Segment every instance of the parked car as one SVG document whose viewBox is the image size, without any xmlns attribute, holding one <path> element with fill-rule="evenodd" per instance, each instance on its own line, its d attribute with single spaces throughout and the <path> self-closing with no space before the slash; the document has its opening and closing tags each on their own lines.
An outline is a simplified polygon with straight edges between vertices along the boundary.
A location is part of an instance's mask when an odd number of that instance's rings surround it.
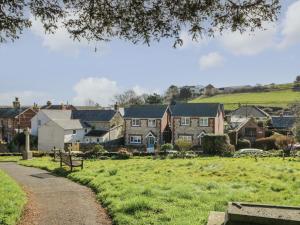
<svg viewBox="0 0 300 225">
<path fill-rule="evenodd" d="M 269 155 L 269 153 L 260 149 L 248 148 L 250 149 L 242 149 L 238 151 L 234 154 L 234 157 L 249 156 L 256 156 L 254 155 L 261 156 L 265 156 Z"/>
</svg>

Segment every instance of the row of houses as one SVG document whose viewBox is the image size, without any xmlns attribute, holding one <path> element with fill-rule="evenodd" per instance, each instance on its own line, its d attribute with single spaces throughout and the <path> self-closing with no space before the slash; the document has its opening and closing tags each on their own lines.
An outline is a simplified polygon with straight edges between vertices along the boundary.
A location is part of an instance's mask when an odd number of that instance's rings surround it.
<svg viewBox="0 0 300 225">
<path fill-rule="evenodd" d="M 269 129 L 275 129 L 290 133 L 297 117 L 289 116 L 271 116 L 262 110 L 255 106 L 243 106 L 227 115 L 224 112 L 223 105 L 218 103 L 175 103 L 171 105 L 145 105 L 139 106 L 135 105 L 124 109 L 120 109 L 117 104 L 113 109 L 99 109 L 93 110 L 79 109 L 70 105 L 53 105 L 49 102 L 44 106 L 39 109 L 36 105 L 32 107 L 21 107 L 17 98 L 13 103 L 13 107 L 0 108 L 0 140 L 7 142 L 11 141 L 14 135 L 21 132 L 27 127 L 31 128 L 32 135 L 38 136 L 38 149 L 48 151 L 54 148 L 64 148 L 66 144 L 74 143 L 89 144 L 114 142 L 114 141 L 123 139 L 123 143 L 128 146 L 143 148 L 150 152 L 154 151 L 155 147 L 167 143 L 175 143 L 177 139 L 182 139 L 190 141 L 196 146 L 201 146 L 202 137 L 207 134 L 222 134 L 225 132 L 235 131 L 238 136 L 254 141 L 265 136 L 265 122 L 269 120 L 273 122 Z"/>
</svg>

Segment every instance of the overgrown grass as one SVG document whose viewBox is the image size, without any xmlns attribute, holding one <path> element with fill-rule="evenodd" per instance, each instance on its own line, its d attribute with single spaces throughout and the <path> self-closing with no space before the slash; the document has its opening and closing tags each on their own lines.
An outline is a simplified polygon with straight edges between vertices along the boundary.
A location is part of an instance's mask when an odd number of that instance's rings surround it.
<svg viewBox="0 0 300 225">
<path fill-rule="evenodd" d="M 210 211 L 225 211 L 228 201 L 235 201 L 265 203 L 284 205 L 299 205 L 300 199 L 300 165 L 299 160 L 283 160 L 279 158 L 269 158 L 259 159 L 257 163 L 253 158 L 242 158 L 238 159 L 226 158 L 201 158 L 189 160 L 178 159 L 171 160 L 134 159 L 122 161 L 113 160 L 99 161 L 86 161 L 84 170 L 66 174 L 66 170 L 58 169 L 59 165 L 48 158 L 43 158 L 30 161 L 19 161 L 24 165 L 42 168 L 62 174 L 75 181 L 91 187 L 97 193 L 97 197 L 108 210 L 112 217 L 115 224 L 122 225 L 141 225 L 145 224 L 166 225 L 196 225 L 194 224 L 205 225 Z"/>
<path fill-rule="evenodd" d="M 225 94 L 217 95 L 212 97 L 208 97 L 202 98 L 204 97 L 197 98 L 191 101 L 195 103 L 204 103 L 209 102 L 213 103 L 215 102 L 220 103 L 224 103 L 226 109 L 230 110 L 238 108 L 239 103 L 242 104 L 251 104 L 265 106 L 271 106 L 286 107 L 290 104 L 297 102 L 300 98 L 300 92 L 295 92 L 291 90 L 282 90 L 278 91 L 265 92 L 255 93 L 241 93 Z"/>
<path fill-rule="evenodd" d="M 26 202 L 26 195 L 15 181 L 14 181 L 7 175 L 2 171 L 0 169 L 0 224 L 3 225 L 13 225 L 17 223 L 22 213 L 23 208 Z"/>
</svg>

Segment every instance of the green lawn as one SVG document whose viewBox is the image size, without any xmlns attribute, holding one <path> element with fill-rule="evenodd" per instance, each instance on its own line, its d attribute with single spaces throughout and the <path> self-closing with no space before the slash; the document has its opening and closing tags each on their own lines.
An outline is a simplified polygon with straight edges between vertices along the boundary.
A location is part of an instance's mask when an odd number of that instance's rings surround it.
<svg viewBox="0 0 300 225">
<path fill-rule="evenodd" d="M 226 109 L 230 110 L 238 108 L 239 103 L 244 104 L 250 104 L 266 106 L 273 106 L 286 107 L 290 104 L 295 102 L 300 101 L 300 92 L 295 92 L 291 90 L 283 90 L 279 91 L 266 92 L 256 93 L 246 93 L 226 94 L 218 95 L 211 97 L 197 98 L 191 101 L 195 103 L 201 102 L 205 103 L 209 102 L 213 103 L 215 102 L 220 103 L 224 103 Z"/>
<path fill-rule="evenodd" d="M 3 225 L 13 225 L 17 223 L 22 213 L 23 208 L 26 202 L 26 195 L 15 181 L 14 181 L 7 175 L 2 171 L 0 169 L 0 224 Z"/>
<path fill-rule="evenodd" d="M 253 158 L 246 159 L 220 158 L 201 158 L 189 160 L 180 159 L 172 160 L 133 159 L 129 160 L 86 161 L 84 170 L 68 174 L 63 170 L 59 169 L 59 164 L 52 162 L 49 158 L 35 159 L 31 161 L 19 161 L 24 165 L 37 167 L 64 174 L 70 179 L 91 187 L 96 192 L 99 199 L 108 210 L 116 225 L 147 225 L 151 224 L 160 225 L 196 225 L 194 224 L 205 225 L 210 211 L 224 211 L 228 201 L 237 201 L 267 203 L 285 205 L 299 205 L 300 199 L 300 161 L 291 159 L 284 161 L 280 158 L 269 158 L 259 159 L 257 163 Z"/>
</svg>

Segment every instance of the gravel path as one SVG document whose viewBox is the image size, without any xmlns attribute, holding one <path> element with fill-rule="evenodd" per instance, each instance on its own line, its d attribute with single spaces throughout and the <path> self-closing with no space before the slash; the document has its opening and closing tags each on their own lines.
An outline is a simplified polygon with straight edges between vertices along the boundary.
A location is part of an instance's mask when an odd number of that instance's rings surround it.
<svg viewBox="0 0 300 225">
<path fill-rule="evenodd" d="M 112 224 L 106 212 L 96 200 L 94 193 L 89 188 L 82 186 L 67 179 L 66 178 L 58 177 L 46 171 L 40 169 L 22 166 L 15 163 L 0 163 L 0 168 L 4 171 L 19 183 L 29 195 L 29 203 L 28 203 L 30 210 L 26 210 L 21 222 L 22 225 L 32 224 L 45 225 L 110 225 Z M 27 215 L 26 211 L 32 212 Z"/>
</svg>

